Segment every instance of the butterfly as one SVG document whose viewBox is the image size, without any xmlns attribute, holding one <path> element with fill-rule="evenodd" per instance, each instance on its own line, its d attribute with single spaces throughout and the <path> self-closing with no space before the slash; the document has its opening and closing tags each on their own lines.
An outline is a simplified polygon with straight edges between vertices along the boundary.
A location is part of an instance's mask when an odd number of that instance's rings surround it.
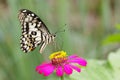
<svg viewBox="0 0 120 80">
<path fill-rule="evenodd" d="M 21 49 L 24 50 L 22 51 L 26 53 L 32 51 L 38 46 L 40 45 L 40 49 L 39 52 L 42 53 L 46 46 L 53 41 L 54 41 L 55 36 L 56 36 L 55 34 L 51 34 L 50 32 L 44 23 L 36 14 L 29 10 L 25 9 L 20 9 L 22 10 L 19 10 L 18 18 L 19 18 L 20 23 L 22 27 L 21 26 L 22 30 L 22 34 L 20 39 Z"/>
</svg>

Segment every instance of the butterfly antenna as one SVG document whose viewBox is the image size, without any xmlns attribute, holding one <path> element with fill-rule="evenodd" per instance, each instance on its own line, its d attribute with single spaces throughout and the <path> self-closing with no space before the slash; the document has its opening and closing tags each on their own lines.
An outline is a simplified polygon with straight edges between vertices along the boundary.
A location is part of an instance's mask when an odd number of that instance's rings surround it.
<svg viewBox="0 0 120 80">
<path fill-rule="evenodd" d="M 57 34 L 62 32 L 65 32 L 66 30 L 65 29 L 61 29 L 61 31 L 60 29 L 54 33 Z M 66 23 L 64 26 L 66 27 Z"/>
<path fill-rule="evenodd" d="M 54 32 L 56 33 L 54 34 L 57 34 L 61 32 L 65 32 L 65 28 L 64 30 Z"/>
</svg>

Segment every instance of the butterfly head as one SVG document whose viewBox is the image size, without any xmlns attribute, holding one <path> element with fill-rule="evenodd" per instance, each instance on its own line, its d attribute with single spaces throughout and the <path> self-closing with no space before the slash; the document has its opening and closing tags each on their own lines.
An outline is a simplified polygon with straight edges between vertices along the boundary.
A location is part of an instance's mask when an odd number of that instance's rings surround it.
<svg viewBox="0 0 120 80">
<path fill-rule="evenodd" d="M 51 34 L 51 39 L 53 42 L 56 36 L 55 34 Z"/>
</svg>

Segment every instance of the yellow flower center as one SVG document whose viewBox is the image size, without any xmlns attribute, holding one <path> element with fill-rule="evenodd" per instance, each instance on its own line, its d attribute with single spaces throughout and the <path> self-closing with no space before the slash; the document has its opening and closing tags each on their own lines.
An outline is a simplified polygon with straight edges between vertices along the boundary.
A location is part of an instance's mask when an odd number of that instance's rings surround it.
<svg viewBox="0 0 120 80">
<path fill-rule="evenodd" d="M 49 57 L 51 59 L 52 63 L 52 64 L 56 65 L 60 65 L 66 61 L 67 60 L 67 56 L 66 52 L 62 51 L 60 51 L 52 53 Z"/>
</svg>

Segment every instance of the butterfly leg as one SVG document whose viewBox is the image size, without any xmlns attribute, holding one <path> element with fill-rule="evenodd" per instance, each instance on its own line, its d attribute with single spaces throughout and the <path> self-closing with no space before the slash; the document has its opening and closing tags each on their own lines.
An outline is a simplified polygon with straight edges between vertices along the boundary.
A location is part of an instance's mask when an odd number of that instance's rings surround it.
<svg viewBox="0 0 120 80">
<path fill-rule="evenodd" d="M 42 53 L 46 46 L 48 44 L 44 41 L 41 45 L 39 52 Z"/>
</svg>

